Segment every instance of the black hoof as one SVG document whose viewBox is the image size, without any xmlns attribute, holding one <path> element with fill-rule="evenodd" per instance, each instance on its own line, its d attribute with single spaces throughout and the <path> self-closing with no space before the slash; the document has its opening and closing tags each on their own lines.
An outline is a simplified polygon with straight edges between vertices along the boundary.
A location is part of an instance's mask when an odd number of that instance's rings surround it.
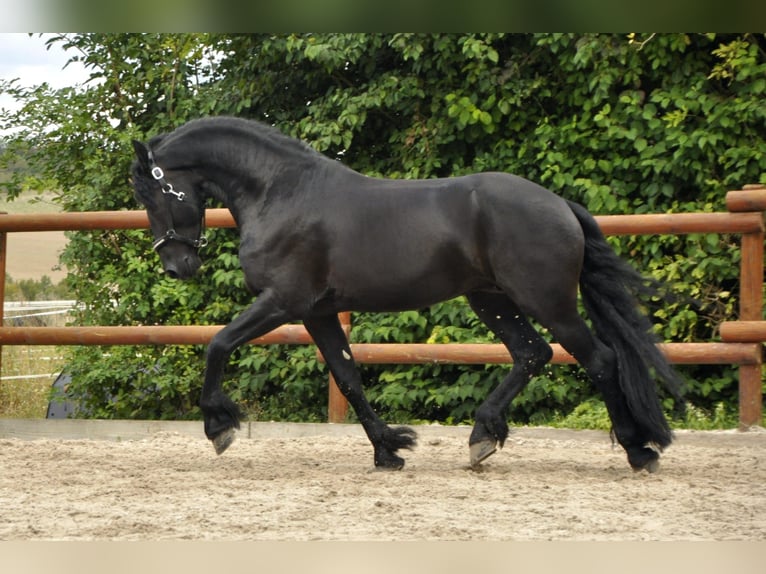
<svg viewBox="0 0 766 574">
<path fill-rule="evenodd" d="M 232 427 L 222 432 L 210 440 L 213 444 L 215 451 L 217 455 L 221 455 L 234 441 L 236 436 L 236 432 Z"/>
<path fill-rule="evenodd" d="M 651 461 L 644 466 L 642 470 L 646 470 L 648 473 L 652 474 L 657 473 L 660 469 L 660 459 L 655 460 Z M 637 471 L 640 469 L 635 469 L 633 470 Z"/>
<path fill-rule="evenodd" d="M 632 469 L 636 472 L 644 470 L 650 473 L 655 473 L 659 471 L 660 467 L 660 454 L 657 449 L 648 446 L 644 447 L 628 450 L 628 461 Z"/>
<path fill-rule="evenodd" d="M 395 471 L 403 468 L 405 463 L 404 459 L 390 452 L 376 452 L 374 457 L 375 469 L 384 471 L 389 470 Z"/>
<path fill-rule="evenodd" d="M 225 395 L 219 394 L 201 404 L 204 417 L 204 433 L 213 444 L 216 453 L 220 455 L 234 442 L 236 431 L 240 426 L 241 413 L 238 406 Z"/>
<path fill-rule="evenodd" d="M 404 467 L 405 460 L 395 453 L 400 449 L 406 449 L 411 450 L 416 444 L 417 435 L 415 431 L 408 427 L 397 427 L 395 428 L 386 428 L 379 443 L 375 445 L 375 450 L 374 461 L 376 469 L 389 470 L 399 470 Z"/>
<path fill-rule="evenodd" d="M 473 429 L 469 439 L 469 445 L 470 463 L 472 468 L 477 468 L 480 464 L 483 461 L 503 447 L 506 440 L 509 434 L 509 428 L 505 418 L 495 413 L 486 414 L 488 411 L 480 409 Z"/>
<path fill-rule="evenodd" d="M 469 445 L 470 461 L 471 467 L 475 469 L 486 459 L 498 450 L 498 442 L 491 439 L 485 439 L 485 440 Z"/>
<path fill-rule="evenodd" d="M 640 472 L 644 470 L 651 474 L 657 473 L 660 469 L 660 462 L 659 458 L 655 458 L 657 459 L 650 460 L 640 465 L 635 465 L 631 463 L 631 467 L 634 472 Z"/>
</svg>

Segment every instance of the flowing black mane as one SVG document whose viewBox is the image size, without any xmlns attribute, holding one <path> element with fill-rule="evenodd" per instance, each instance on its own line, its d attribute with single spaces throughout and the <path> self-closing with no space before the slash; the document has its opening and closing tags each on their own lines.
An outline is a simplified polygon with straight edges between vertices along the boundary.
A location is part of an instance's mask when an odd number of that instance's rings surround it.
<svg viewBox="0 0 766 574">
<path fill-rule="evenodd" d="M 272 153 L 279 155 L 286 155 L 302 157 L 315 161 L 333 161 L 302 141 L 285 135 L 279 129 L 258 121 L 225 116 L 221 116 L 192 120 L 169 134 L 163 134 L 149 141 L 149 146 L 160 152 L 177 144 L 184 144 L 188 142 L 196 142 L 204 146 L 213 141 L 248 142 L 255 149 L 267 149 Z"/>
</svg>

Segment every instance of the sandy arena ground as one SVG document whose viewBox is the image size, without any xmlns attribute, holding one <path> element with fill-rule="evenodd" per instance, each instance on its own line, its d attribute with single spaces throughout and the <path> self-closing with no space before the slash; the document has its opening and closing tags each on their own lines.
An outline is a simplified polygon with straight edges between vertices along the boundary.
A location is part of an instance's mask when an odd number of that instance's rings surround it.
<svg viewBox="0 0 766 574">
<path fill-rule="evenodd" d="M 766 432 L 679 432 L 677 442 L 665 453 L 659 474 L 633 473 L 621 448 L 613 448 L 606 433 L 533 428 L 516 430 L 502 451 L 490 458 L 479 473 L 468 468 L 467 428 L 419 427 L 419 447 L 405 454 L 407 465 L 399 473 L 372 470 L 372 449 L 360 431 L 347 436 L 265 437 L 241 438 L 219 458 L 205 438 L 164 431 L 136 441 L 0 438 L 0 540 L 286 540 L 397 541 L 613 540 L 766 541 Z"/>
</svg>

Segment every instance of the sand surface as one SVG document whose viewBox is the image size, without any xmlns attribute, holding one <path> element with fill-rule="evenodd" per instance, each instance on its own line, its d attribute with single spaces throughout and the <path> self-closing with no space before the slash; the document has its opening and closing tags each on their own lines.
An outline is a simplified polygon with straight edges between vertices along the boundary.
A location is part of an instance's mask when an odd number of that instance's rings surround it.
<svg viewBox="0 0 766 574">
<path fill-rule="evenodd" d="M 419 447 L 406 454 L 407 465 L 401 472 L 381 472 L 372 469 L 372 449 L 364 436 L 332 436 L 239 438 L 223 456 L 216 456 L 206 439 L 164 431 L 136 441 L 0 438 L 0 540 L 354 540 L 361 541 L 484 540 L 766 540 L 766 432 L 682 432 L 664 456 L 659 474 L 633 473 L 621 448 L 613 448 L 606 433 L 529 428 L 516 430 L 501 452 L 488 459 L 480 472 L 468 469 L 467 429 L 429 427 L 420 431 Z"/>
</svg>

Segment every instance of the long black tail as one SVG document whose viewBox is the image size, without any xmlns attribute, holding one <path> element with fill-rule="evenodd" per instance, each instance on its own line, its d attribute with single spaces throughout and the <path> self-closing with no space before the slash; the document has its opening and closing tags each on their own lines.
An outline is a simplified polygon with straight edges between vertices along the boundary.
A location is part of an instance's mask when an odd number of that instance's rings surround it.
<svg viewBox="0 0 766 574">
<path fill-rule="evenodd" d="M 639 301 L 662 296 L 659 284 L 645 278 L 620 258 L 616 254 L 606 241 L 595 219 L 584 207 L 572 202 L 567 202 L 580 223 L 585 236 L 585 252 L 580 284 L 584 306 L 599 339 L 616 353 L 619 385 L 626 398 L 631 415 L 652 441 L 662 448 L 672 443 L 672 433 L 663 412 L 657 392 L 655 380 L 661 381 L 674 398 L 678 409 L 682 409 L 681 380 L 656 346 L 657 340 L 651 331 L 651 321 L 640 311 Z"/>
</svg>

